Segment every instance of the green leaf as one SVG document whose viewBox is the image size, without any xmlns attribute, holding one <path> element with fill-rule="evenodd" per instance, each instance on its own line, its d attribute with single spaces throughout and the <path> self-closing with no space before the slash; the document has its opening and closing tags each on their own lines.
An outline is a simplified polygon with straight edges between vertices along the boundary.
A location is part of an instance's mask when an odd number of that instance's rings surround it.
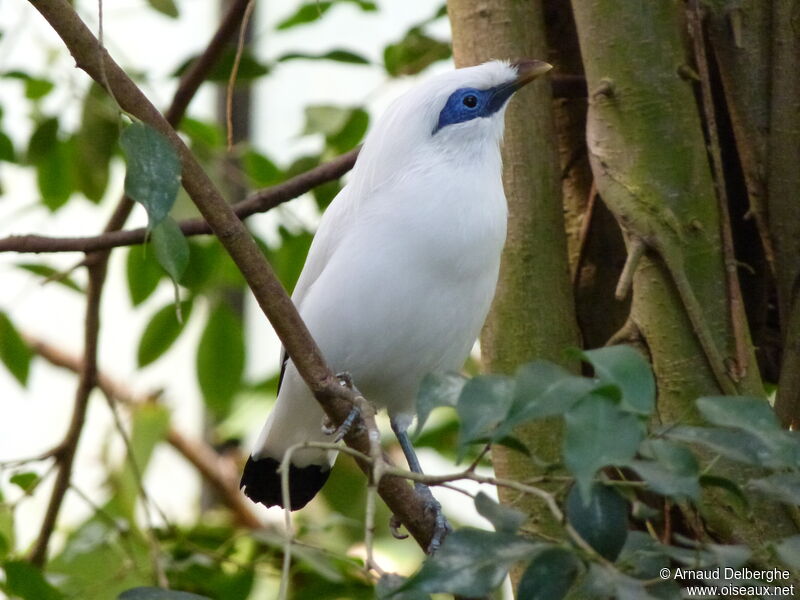
<svg viewBox="0 0 800 600">
<path fill-rule="evenodd" d="M 148 0 L 148 4 L 157 11 L 171 18 L 177 18 L 179 15 L 178 7 L 173 0 Z"/>
<path fill-rule="evenodd" d="M 16 162 L 16 153 L 12 141 L 5 133 L 0 131 L 0 161 L 12 162 Z"/>
<path fill-rule="evenodd" d="M 278 57 L 277 62 L 282 62 L 299 59 L 306 60 L 328 60 L 352 64 L 371 64 L 368 60 L 360 55 L 344 49 L 337 49 L 326 52 L 319 53 L 291 52 Z"/>
<path fill-rule="evenodd" d="M 37 125 L 32 134 L 29 140 L 26 158 L 30 164 L 37 164 L 50 154 L 57 142 L 59 123 L 57 118 L 53 117 L 44 120 Z"/>
<path fill-rule="evenodd" d="M 313 1 L 301 5 L 296 12 L 277 24 L 276 29 L 280 30 L 284 30 L 301 25 L 310 23 L 319 19 L 323 14 L 329 10 L 333 3 L 330 1 Z"/>
<path fill-rule="evenodd" d="M 795 570 L 800 570 L 800 535 L 796 535 L 782 539 L 780 542 L 774 545 L 775 551 L 782 562 L 786 565 Z"/>
<path fill-rule="evenodd" d="M 10 319 L 4 312 L 0 311 L 0 360 L 19 383 L 24 387 L 27 383 L 32 353 L 28 346 L 17 331 Z"/>
<path fill-rule="evenodd" d="M 266 249 L 266 255 L 279 280 L 290 293 L 294 288 L 301 272 L 314 235 L 305 230 L 295 233 L 280 225 L 278 232 L 281 238 L 281 245 L 277 248 L 270 248 Z"/>
<path fill-rule="evenodd" d="M 784 465 L 784 461 L 774 455 L 773 450 L 756 437 L 744 431 L 740 431 L 689 426 L 676 426 L 664 429 L 664 434 L 667 438 L 691 444 L 700 444 L 725 457 L 740 462 L 760 466 L 770 466 L 779 467 Z"/>
<path fill-rule="evenodd" d="M 25 97 L 31 100 L 38 100 L 49 94 L 53 90 L 55 86 L 51 81 L 43 79 L 31 77 L 26 80 L 25 87 Z"/>
<path fill-rule="evenodd" d="M 566 549 L 558 547 L 550 547 L 536 555 L 524 572 L 519 582 L 517 597 L 529 600 L 559 600 L 565 597 L 569 591 L 581 569 L 581 563 L 574 553 Z"/>
<path fill-rule="evenodd" d="M 242 54 L 238 65 L 236 81 L 237 85 L 249 84 L 256 79 L 269 73 L 269 67 L 258 60 L 249 50 L 245 49 Z M 230 48 L 223 53 L 206 76 L 206 81 L 217 83 L 228 83 L 236 58 L 236 48 Z M 187 59 L 172 73 L 173 77 L 182 77 L 200 55 L 196 55 Z"/>
<path fill-rule="evenodd" d="M 128 290 L 132 306 L 138 306 L 151 296 L 157 287 L 164 273 L 162 269 L 152 255 L 153 250 L 144 245 L 132 246 L 127 254 L 126 265 L 126 277 Z M 151 255 L 148 257 L 148 250 L 151 250 Z"/>
<path fill-rule="evenodd" d="M 518 425 L 531 420 L 545 418 L 565 413 L 578 401 L 586 396 L 595 386 L 594 382 L 588 378 L 578 377 L 557 365 L 546 361 L 535 361 L 521 367 L 517 372 L 513 400 L 506 419 L 494 437 L 505 435 Z"/>
<path fill-rule="evenodd" d="M 274 162 L 264 155 L 249 148 L 242 157 L 242 165 L 244 170 L 254 187 L 268 187 L 280 182 L 282 178 L 282 174 L 280 170 Z"/>
<path fill-rule="evenodd" d="M 312 0 L 301 5 L 297 11 L 279 23 L 275 28 L 279 30 L 284 30 L 314 22 L 320 18 L 330 9 L 333 4 L 348 2 L 357 6 L 363 11 L 368 12 L 373 12 L 377 10 L 377 6 L 374 2 L 362 0 Z"/>
<path fill-rule="evenodd" d="M 45 264 L 27 263 L 18 263 L 17 267 L 39 276 L 54 283 L 62 285 L 70 289 L 84 294 L 84 290 L 72 279 L 61 271 Z"/>
<path fill-rule="evenodd" d="M 526 519 L 525 514 L 511 507 L 500 504 L 492 499 L 483 492 L 479 492 L 474 499 L 475 507 L 478 513 L 492 523 L 496 531 L 508 533 L 515 533 Z"/>
<path fill-rule="evenodd" d="M 14 522 L 14 509 L 3 501 L 2 494 L 0 494 L 0 541 L 0 560 L 4 560 L 15 547 L 16 540 Z"/>
<path fill-rule="evenodd" d="M 137 481 L 140 477 L 145 475 L 146 469 L 156 446 L 165 439 L 169 426 L 169 412 L 164 406 L 153 403 L 135 405 L 132 411 L 132 423 L 129 438 L 132 457 L 126 457 L 122 467 L 111 476 L 112 486 L 116 492 L 105 508 L 108 513 L 134 522 L 135 509 L 140 495 L 140 487 Z M 132 459 L 135 466 L 130 463 Z"/>
<path fill-rule="evenodd" d="M 485 375 L 472 378 L 463 387 L 456 406 L 461 426 L 459 434 L 459 453 L 462 458 L 468 445 L 475 442 L 478 438 L 490 438 L 492 430 L 504 420 L 512 401 L 513 381 L 510 377 L 495 375 Z"/>
<path fill-rule="evenodd" d="M 635 454 L 644 434 L 644 425 L 637 416 L 623 410 L 614 402 L 605 397 L 590 394 L 571 408 L 565 415 L 566 428 L 563 453 L 565 464 L 576 478 L 578 486 L 587 500 L 592 481 L 597 470 L 607 465 L 626 464 Z"/>
<path fill-rule="evenodd" d="M 32 76 L 27 73 L 20 71 L 10 71 L 2 74 L 3 77 L 17 79 L 24 83 L 24 92 L 27 99 L 34 101 L 39 100 L 51 92 L 55 86 L 51 81 L 37 77 Z"/>
<path fill-rule="evenodd" d="M 594 367 L 596 377 L 603 383 L 615 385 L 621 390 L 623 406 L 634 413 L 649 415 L 654 411 L 656 390 L 655 381 L 650 366 L 643 356 L 631 347 L 623 346 L 612 346 L 584 352 L 582 357 Z"/>
<path fill-rule="evenodd" d="M 765 495 L 790 505 L 800 505 L 800 474 L 796 473 L 775 473 L 764 478 L 758 479 L 753 479 L 748 482 L 747 487 L 755 490 Z"/>
<path fill-rule="evenodd" d="M 138 587 L 126 591 L 117 596 L 117 600 L 212 600 L 208 597 L 186 592 L 152 587 Z"/>
<path fill-rule="evenodd" d="M 739 486 L 732 480 L 722 477 L 705 474 L 700 476 L 699 481 L 702 487 L 707 488 L 718 488 L 725 491 L 731 502 L 731 506 L 734 508 L 741 518 L 747 518 L 747 514 L 749 509 L 749 501 Z"/>
<path fill-rule="evenodd" d="M 200 145 L 209 148 L 217 148 L 222 147 L 225 142 L 225 135 L 220 126 L 215 123 L 202 121 L 188 117 L 184 117 L 181 121 L 180 126 L 180 130 L 188 136 L 193 145 Z"/>
<path fill-rule="evenodd" d="M 615 561 L 625 544 L 627 536 L 627 521 L 628 503 L 611 488 L 595 482 L 589 489 L 588 498 L 576 485 L 571 488 L 566 501 L 566 511 L 568 521 L 579 535 L 600 555 L 611 561 Z"/>
<path fill-rule="evenodd" d="M 48 571 L 59 574 L 58 588 L 71 599 L 90 600 L 108 600 L 116 597 L 122 591 L 135 586 L 148 584 L 154 576 L 146 539 L 136 531 L 124 530 L 130 525 L 121 515 L 114 515 L 116 523 L 108 521 L 108 513 L 102 517 L 96 513 L 75 529 L 71 528 L 62 551 L 48 561 Z"/>
<path fill-rule="evenodd" d="M 500 585 L 510 566 L 516 562 L 524 559 L 537 549 L 540 545 L 518 536 L 507 533 L 492 532 L 469 528 L 462 528 L 448 535 L 439 551 L 424 562 L 421 569 L 396 590 L 429 593 L 449 593 L 473 598 L 486 595 Z M 397 597 L 394 593 L 386 597 L 391 598 Z"/>
<path fill-rule="evenodd" d="M 661 550 L 661 545 L 648 534 L 641 531 L 629 531 L 625 544 L 617 560 L 617 564 L 623 571 L 640 579 L 658 579 L 660 569 L 669 567 L 669 560 Z"/>
<path fill-rule="evenodd" d="M 419 73 L 433 63 L 450 57 L 452 53 L 451 47 L 449 43 L 432 38 L 423 33 L 420 28 L 411 28 L 403 39 L 396 43 L 386 46 L 384 53 L 384 63 L 386 71 L 393 77 L 404 75 L 413 75 Z"/>
<path fill-rule="evenodd" d="M 228 413 L 232 399 L 240 386 L 245 364 L 245 352 L 243 331 L 241 319 L 225 303 L 220 303 L 213 309 L 200 340 L 196 362 L 198 382 L 207 406 L 218 418 Z"/>
<path fill-rule="evenodd" d="M 353 109 L 344 107 L 329 105 L 311 105 L 305 107 L 304 111 L 305 115 L 305 124 L 302 133 L 305 135 L 320 133 L 326 136 L 331 136 L 336 134 L 341 131 L 349 119 Z"/>
<path fill-rule="evenodd" d="M 122 134 L 120 142 L 127 159 L 127 169 L 125 179 L 125 193 L 130 197 L 144 206 L 148 214 L 149 222 L 148 227 L 153 228 L 163 221 L 169 213 L 175 201 L 180 184 L 181 164 L 177 153 L 168 139 L 162 134 L 145 123 L 137 122 L 126 128 Z"/>
<path fill-rule="evenodd" d="M 369 126 L 369 116 L 367 112 L 361 108 L 357 108 L 352 110 L 349 117 L 338 133 L 327 137 L 327 144 L 336 152 L 342 154 L 354 148 L 363 138 Z"/>
<path fill-rule="evenodd" d="M 38 188 L 42 196 L 42 202 L 50 211 L 54 212 L 66 204 L 75 188 L 74 172 L 72 168 L 74 152 L 74 140 L 65 141 L 55 140 L 54 144 L 46 154 L 36 163 L 37 181 Z"/>
<path fill-rule="evenodd" d="M 192 310 L 192 301 L 183 301 L 179 310 L 183 319 L 178 319 L 178 310 L 173 303 L 168 304 L 155 313 L 147 325 L 140 339 L 137 354 L 137 365 L 141 368 L 155 361 L 169 349 L 183 330 Z"/>
<path fill-rule="evenodd" d="M 430 600 L 430 595 L 427 593 L 411 590 L 405 592 L 397 590 L 404 585 L 408 578 L 392 573 L 386 573 L 381 576 L 376 585 L 376 599 L 383 600 L 390 598 L 393 600 Z"/>
<path fill-rule="evenodd" d="M 27 561 L 15 560 L 3 562 L 3 566 L 5 573 L 5 590 L 14 597 L 24 600 L 60 600 L 65 597 L 46 580 L 42 572 Z"/>
<path fill-rule="evenodd" d="M 152 243 L 157 260 L 164 270 L 177 285 L 181 278 L 187 267 L 190 253 L 188 244 L 178 224 L 172 218 L 166 217 L 152 231 Z"/>
<path fill-rule="evenodd" d="M 189 240 L 190 256 L 189 264 L 181 279 L 181 285 L 195 292 L 199 292 L 210 286 L 219 285 L 236 287 L 241 284 L 241 275 L 236 269 L 229 257 L 224 251 L 216 238 L 200 241 L 196 239 Z M 228 277 L 228 271 L 232 271 L 233 278 Z"/>
<path fill-rule="evenodd" d="M 40 481 L 40 478 L 38 474 L 34 472 L 22 472 L 20 473 L 16 473 L 10 477 L 10 483 L 16 485 L 26 492 L 32 492 Z"/>
<path fill-rule="evenodd" d="M 757 435 L 765 434 L 769 436 L 783 431 L 771 407 L 765 398 L 737 396 L 720 396 L 716 397 L 700 397 L 696 403 L 700 412 L 707 421 L 718 426 L 740 428 Z"/>
<path fill-rule="evenodd" d="M 425 376 L 421 382 L 416 402 L 417 425 L 416 430 L 416 435 L 420 434 L 430 414 L 435 408 L 444 406 L 455 407 L 459 397 L 467 380 L 458 373 L 430 373 Z"/>
<path fill-rule="evenodd" d="M 88 199 L 96 203 L 102 199 L 108 184 L 110 161 L 115 151 L 119 132 L 119 111 L 99 85 L 92 83 L 84 100 L 80 129 L 75 136 L 75 151 L 73 163 L 77 187 Z"/>
<path fill-rule="evenodd" d="M 692 452 L 686 448 L 661 439 L 650 439 L 643 443 L 640 451 L 644 456 L 654 459 L 649 461 L 639 460 L 631 460 L 627 465 L 637 472 L 653 491 L 668 496 L 677 498 L 686 497 L 699 501 L 700 488 L 699 479 L 699 467 L 696 459 Z"/>
</svg>

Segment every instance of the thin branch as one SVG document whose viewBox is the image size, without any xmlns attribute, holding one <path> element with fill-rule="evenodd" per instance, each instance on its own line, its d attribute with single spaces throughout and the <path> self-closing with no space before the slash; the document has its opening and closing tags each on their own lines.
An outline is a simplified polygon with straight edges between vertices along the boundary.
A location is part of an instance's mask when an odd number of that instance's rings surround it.
<svg viewBox="0 0 800 600">
<path fill-rule="evenodd" d="M 248 4 L 249 0 L 232 0 L 217 30 L 201 55 L 194 61 L 181 78 L 169 109 L 164 114 L 166 120 L 175 127 L 182 118 L 200 86 L 206 79 L 209 73 L 222 55 L 226 48 L 228 43 L 239 27 Z"/>
<path fill-rule="evenodd" d="M 263 312 L 269 319 L 300 374 L 332 422 L 337 425 L 342 423 L 350 412 L 356 395 L 342 385 L 327 364 L 292 302 L 249 232 L 226 202 L 180 137 L 136 85 L 99 45 L 95 37 L 66 0 L 30 0 L 32 5 L 40 12 L 66 44 L 76 61 L 77 65 L 97 81 L 99 77 L 99 63 L 103 60 L 109 86 L 122 108 L 165 135 L 175 147 L 181 160 L 183 186 L 239 269 Z M 387 475 L 381 479 L 379 486 L 380 495 L 422 547 L 427 549 L 434 531 L 434 516 L 425 512 L 423 500 L 404 479 Z M 344 439 L 349 446 L 369 452 L 369 441 L 363 428 L 354 427 Z"/>
<path fill-rule="evenodd" d="M 357 148 L 330 161 L 277 185 L 256 192 L 231 207 L 240 219 L 245 219 L 257 213 L 265 212 L 283 203 L 298 197 L 320 185 L 340 178 L 352 168 L 355 162 L 359 149 Z M 60 238 L 36 235 L 14 235 L 0 239 L 0 252 L 39 253 L 66 252 L 91 252 L 144 243 L 146 230 L 142 228 L 120 231 L 110 230 L 98 236 Z M 208 223 L 203 219 L 183 219 L 179 224 L 184 235 L 189 236 L 203 235 L 214 233 Z"/>
<path fill-rule="evenodd" d="M 227 147 L 229 152 L 232 150 L 234 141 L 233 122 L 233 105 L 234 91 L 241 61 L 244 50 L 249 22 L 253 11 L 255 7 L 255 0 L 249 0 L 240 27 L 235 56 L 227 85 L 225 109 L 227 136 Z"/>
<path fill-rule="evenodd" d="M 59 511 L 65 494 L 70 485 L 71 474 L 77 447 L 85 420 L 89 395 L 95 386 L 97 373 L 97 344 L 99 328 L 99 309 L 107 265 L 105 261 L 101 261 L 88 267 L 87 306 L 84 333 L 85 344 L 72 416 L 67 432 L 54 453 L 59 466 L 50 500 L 36 541 L 30 555 L 30 560 L 34 565 L 41 566 L 45 563 L 50 538 L 54 530 Z"/>
<path fill-rule="evenodd" d="M 190 463 L 194 466 L 201 475 L 220 497 L 221 502 L 231 510 L 238 524 L 251 529 L 263 528 L 262 524 L 248 503 L 239 491 L 237 473 L 225 468 L 218 454 L 205 441 L 188 438 L 171 426 L 166 432 L 166 441 Z M 37 338 L 24 335 L 25 342 L 33 352 L 55 366 L 61 367 L 77 373 L 81 372 L 81 359 Z M 98 370 L 97 377 L 97 385 L 105 395 L 125 406 L 130 407 L 145 404 L 152 401 L 152 396 L 136 397 L 124 386 Z"/>
</svg>

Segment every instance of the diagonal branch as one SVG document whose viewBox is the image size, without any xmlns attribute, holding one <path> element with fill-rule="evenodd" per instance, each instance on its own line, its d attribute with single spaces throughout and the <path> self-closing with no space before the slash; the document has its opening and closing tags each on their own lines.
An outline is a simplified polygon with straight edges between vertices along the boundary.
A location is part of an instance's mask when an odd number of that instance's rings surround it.
<svg viewBox="0 0 800 600">
<path fill-rule="evenodd" d="M 97 354 L 100 319 L 99 314 L 110 249 L 85 256 L 84 263 L 87 267 L 89 279 L 86 308 L 83 357 L 70 425 L 64 438 L 53 455 L 58 466 L 58 471 L 47 509 L 36 541 L 30 555 L 32 563 L 42 566 L 46 560 L 48 547 L 65 494 L 69 488 L 73 464 L 85 419 L 90 394 L 97 384 Z M 228 36 L 232 34 L 241 15 L 237 13 L 237 6 L 243 12 L 246 1 L 237 0 L 227 14 L 220 29 L 201 57 L 182 80 L 176 93 L 176 98 L 167 114 L 177 123 L 211 67 L 220 56 Z M 122 228 L 134 205 L 129 197 L 123 196 L 106 225 L 104 232 L 111 232 Z M 101 41 L 95 40 L 99 70 L 99 83 L 105 87 L 109 86 L 104 59 L 105 51 Z M 100 24 L 102 33 L 102 0 L 99 5 L 101 13 Z"/>
<path fill-rule="evenodd" d="M 40 12 L 66 44 L 76 61 L 77 65 L 112 93 L 122 108 L 164 134 L 176 148 L 181 159 L 183 186 L 244 277 L 261 309 L 270 321 L 299 372 L 334 425 L 341 424 L 350 412 L 355 398 L 352 391 L 341 384 L 329 367 L 294 306 L 247 229 L 223 198 L 179 136 L 136 85 L 111 58 L 66 0 L 31 0 L 32 5 Z M 386 503 L 421 546 L 427 548 L 434 530 L 434 516 L 425 511 L 424 501 L 405 480 L 394 476 L 387 476 L 381 479 L 378 491 Z M 370 444 L 365 427 L 354 427 L 345 439 L 349 446 L 368 455 Z"/>
</svg>

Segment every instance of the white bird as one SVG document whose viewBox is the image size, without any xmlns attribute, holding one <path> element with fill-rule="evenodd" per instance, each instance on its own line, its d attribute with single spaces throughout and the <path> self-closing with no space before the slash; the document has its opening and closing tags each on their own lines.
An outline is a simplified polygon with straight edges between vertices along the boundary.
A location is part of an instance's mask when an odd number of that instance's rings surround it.
<svg viewBox="0 0 800 600">
<path fill-rule="evenodd" d="M 493 61 L 430 78 L 394 101 L 369 132 L 347 184 L 325 211 L 292 297 L 299 312 L 333 370 L 348 373 L 365 398 L 386 410 L 412 468 L 420 470 L 406 433 L 415 412 L 415 399 L 420 382 L 427 373 L 460 370 L 482 327 L 494 295 L 506 232 L 507 207 L 501 179 L 501 145 L 507 101 L 516 90 L 552 68 L 546 62 L 528 60 L 519 62 Z M 331 441 L 322 428 L 324 414 L 289 358 L 285 357 L 277 401 L 245 467 L 241 482 L 246 496 L 267 506 L 283 505 L 278 467 L 287 448 L 306 441 Z M 335 453 L 316 449 L 304 449 L 293 452 L 289 477 L 290 509 L 302 508 L 321 488 L 329 475 Z"/>
</svg>

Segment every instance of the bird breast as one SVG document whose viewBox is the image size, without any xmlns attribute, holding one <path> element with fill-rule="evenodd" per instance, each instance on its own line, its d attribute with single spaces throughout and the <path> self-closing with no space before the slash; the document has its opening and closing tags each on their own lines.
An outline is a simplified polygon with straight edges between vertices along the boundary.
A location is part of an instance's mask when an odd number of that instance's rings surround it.
<svg viewBox="0 0 800 600">
<path fill-rule="evenodd" d="M 482 326 L 494 295 L 506 227 L 506 204 L 499 178 L 493 183 L 470 175 L 435 184 L 420 179 L 413 185 L 397 185 L 391 190 L 378 190 L 375 196 L 355 210 L 331 259 L 301 304 L 300 312 L 333 368 L 350 372 L 363 394 L 394 413 L 411 412 L 418 382 L 428 372 L 460 369 Z"/>
</svg>

